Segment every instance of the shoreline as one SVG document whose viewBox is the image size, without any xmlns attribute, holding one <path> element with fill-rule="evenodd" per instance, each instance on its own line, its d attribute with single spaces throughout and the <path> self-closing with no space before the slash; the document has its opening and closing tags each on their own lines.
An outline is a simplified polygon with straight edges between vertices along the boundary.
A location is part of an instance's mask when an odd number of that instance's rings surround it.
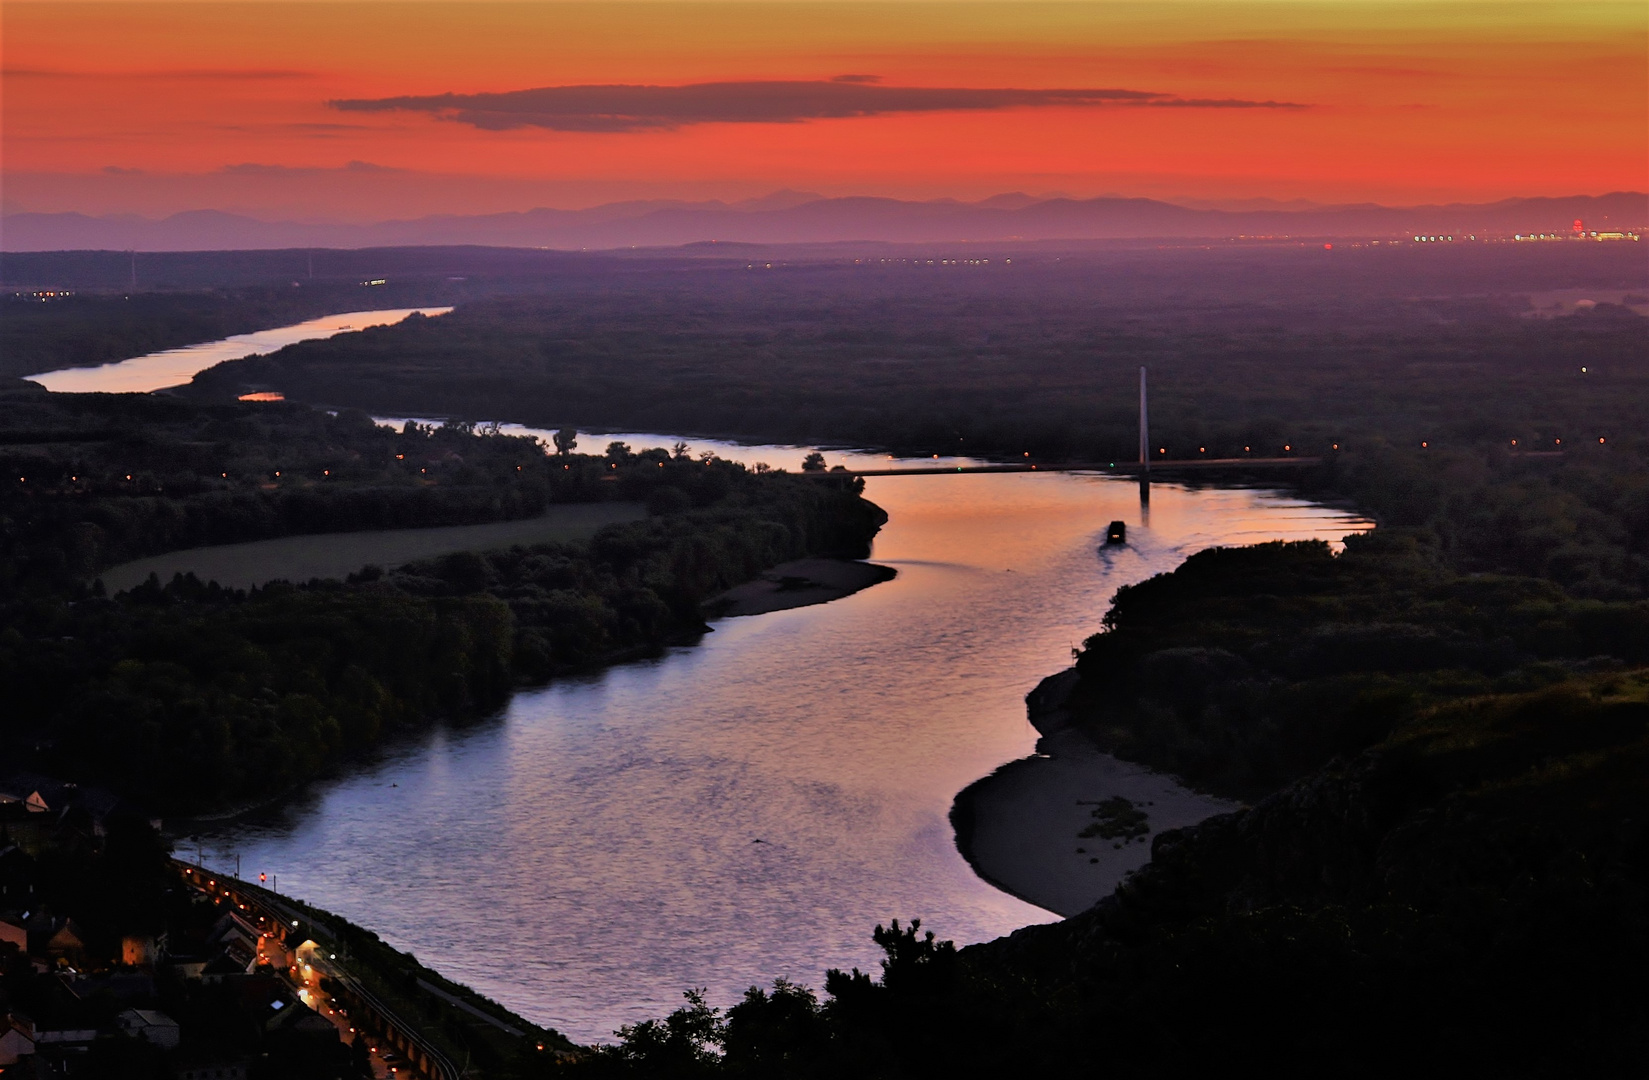
<svg viewBox="0 0 1649 1080">
<path fill-rule="evenodd" d="M 810 557 L 781 564 L 699 606 L 706 619 L 760 614 L 831 602 L 897 576 L 894 568 L 853 560 L 825 557 Z M 402 742 L 425 737 L 430 729 L 439 724 L 466 726 L 483 723 L 501 714 L 502 708 L 460 721 L 434 721 L 403 732 L 359 756 L 342 760 L 326 773 L 255 801 L 165 818 L 164 835 L 177 840 L 218 827 L 281 812 L 292 805 L 319 780 L 327 780 L 381 757 Z M 559 669 L 544 683 L 526 683 L 513 686 L 510 694 L 539 688 L 561 678 L 575 677 L 658 656 L 670 647 L 691 645 L 715 630 L 708 624 L 683 628 L 663 641 L 634 644 L 614 650 L 581 665 Z M 718 610 L 712 607 L 731 597 L 742 597 L 735 610 Z M 804 579 L 804 587 L 785 586 L 786 580 Z"/>
<path fill-rule="evenodd" d="M 1113 757 L 1071 726 L 1061 705 L 1077 680 L 1072 668 L 1045 679 L 1026 697 L 1031 722 L 1041 734 L 1035 755 L 1006 763 L 957 793 L 949 815 L 958 851 L 981 879 L 1024 901 L 1066 918 L 1080 913 L 1112 893 L 1127 876 L 1149 862 L 1156 837 L 1168 830 L 1186 827 L 1238 808 L 1240 804 L 1193 791 L 1171 776 Z"/>
<path fill-rule="evenodd" d="M 825 603 L 839 599 L 896 577 L 896 569 L 864 561 L 821 557 L 809 557 L 780 564 L 761 573 L 757 578 L 734 587 L 702 603 L 700 609 L 707 619 L 751 616 Z"/>
</svg>

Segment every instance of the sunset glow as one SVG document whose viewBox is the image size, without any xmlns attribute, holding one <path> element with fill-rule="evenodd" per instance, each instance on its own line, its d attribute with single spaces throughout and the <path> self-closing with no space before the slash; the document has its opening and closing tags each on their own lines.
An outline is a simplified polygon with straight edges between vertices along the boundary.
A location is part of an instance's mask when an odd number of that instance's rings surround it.
<svg viewBox="0 0 1649 1080">
<path fill-rule="evenodd" d="M 1643 189 L 1649 152 L 1645 12 L 1641 4 L 1154 3 L 1150 4 L 562 3 L 6 3 L 4 140 L 6 209 L 157 213 L 207 207 L 338 218 L 587 205 L 634 197 L 745 198 L 787 187 L 821 193 L 973 198 L 1014 190 L 1212 200 L 1259 198 L 1412 203 Z M 584 116 L 499 130 L 467 121 L 452 108 L 370 106 L 373 101 L 546 90 L 562 105 L 601 87 L 676 102 L 683 86 L 724 83 L 725 108 L 708 116 L 620 123 Z M 858 103 L 926 95 L 925 107 L 773 116 L 771 86 L 811 84 Z M 1099 89 L 1136 97 L 1080 100 L 1050 92 Z M 968 107 L 944 107 L 943 90 L 972 95 Z"/>
</svg>

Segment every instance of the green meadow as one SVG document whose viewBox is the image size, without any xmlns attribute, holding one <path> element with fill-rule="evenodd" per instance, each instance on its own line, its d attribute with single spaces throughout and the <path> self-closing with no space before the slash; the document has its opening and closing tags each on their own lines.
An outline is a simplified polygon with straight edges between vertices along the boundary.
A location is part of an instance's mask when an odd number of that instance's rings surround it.
<svg viewBox="0 0 1649 1080">
<path fill-rule="evenodd" d="M 135 588 L 154 573 L 164 583 L 177 574 L 193 574 L 204 582 L 215 582 L 227 588 L 250 588 L 279 580 L 302 583 L 315 579 L 341 579 L 369 565 L 391 568 L 452 553 L 588 540 L 603 526 L 646 518 L 645 505 L 635 502 L 552 504 L 543 515 L 526 519 L 466 525 L 291 536 L 243 543 L 199 547 L 131 561 L 114 567 L 100 575 L 109 593 Z"/>
</svg>

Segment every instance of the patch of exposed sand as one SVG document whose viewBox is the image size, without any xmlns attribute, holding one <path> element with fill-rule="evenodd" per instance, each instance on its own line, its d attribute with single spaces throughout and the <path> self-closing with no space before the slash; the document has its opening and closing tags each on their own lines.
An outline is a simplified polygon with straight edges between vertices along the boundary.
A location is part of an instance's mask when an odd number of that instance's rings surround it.
<svg viewBox="0 0 1649 1080">
<path fill-rule="evenodd" d="M 729 617 L 761 614 L 836 600 L 896 576 L 895 569 L 866 562 L 842 559 L 808 558 L 781 564 L 765 572 L 758 578 L 735 587 L 705 603 L 702 608 L 708 617 Z"/>
<path fill-rule="evenodd" d="M 957 798 L 958 843 L 963 839 L 963 818 L 972 816 L 963 853 L 981 876 L 1024 900 L 1066 917 L 1080 913 L 1113 891 L 1128 874 L 1149 862 L 1151 841 L 1164 830 L 1193 825 L 1213 815 L 1236 809 L 1238 805 L 1186 789 L 1170 777 L 1101 753 L 1083 734 L 1068 730 L 1043 738 L 1038 747 L 1047 754 L 1012 762 L 971 786 Z M 1093 814 L 1098 804 L 1119 795 L 1145 814 L 1149 832 L 1135 840 L 1077 835 L 1100 823 Z"/>
<path fill-rule="evenodd" d="M 1067 726 L 1068 718 L 1060 706 L 1076 681 L 1075 671 L 1066 671 L 1045 680 L 1027 697 L 1032 721 L 1042 733 L 1035 756 L 1006 764 L 957 795 L 951 814 L 959 849 L 980 876 L 1015 896 L 1063 916 L 1076 915 L 1111 893 L 1126 876 L 1149 861 L 1152 841 L 1164 831 L 1188 826 L 1237 808 L 1238 804 L 1189 790 L 1170 776 L 1116 758 L 1099 750 L 1083 733 Z M 1127 808 L 1144 815 L 1144 831 L 1119 827 L 1118 808 Z"/>
</svg>

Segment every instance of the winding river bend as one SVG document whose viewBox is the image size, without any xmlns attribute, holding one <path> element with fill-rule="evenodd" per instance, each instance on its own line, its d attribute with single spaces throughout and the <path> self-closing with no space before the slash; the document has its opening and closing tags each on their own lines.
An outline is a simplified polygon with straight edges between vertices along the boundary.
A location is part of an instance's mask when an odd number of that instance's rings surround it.
<svg viewBox="0 0 1649 1080">
<path fill-rule="evenodd" d="M 962 787 L 1035 748 L 1022 697 L 1042 677 L 1068 664 L 1071 646 L 1093 631 L 1117 586 L 1175 566 L 1190 552 L 1213 544 L 1342 535 L 1360 526 L 1342 514 L 1263 492 L 1156 487 L 1146 528 L 1134 484 L 1090 476 L 1009 474 L 872 478 L 867 495 L 890 512 L 873 558 L 898 570 L 898 578 L 828 605 L 723 621 L 697 646 L 516 695 L 500 717 L 469 730 L 440 732 L 343 779 L 324 782 L 278 818 L 196 836 L 208 863 L 279 875 L 281 888 L 378 930 L 387 940 L 529 1017 L 583 1040 L 607 1039 L 619 1024 L 671 1010 L 686 987 L 707 985 L 712 1002 L 728 1004 L 747 986 L 783 977 L 817 987 L 827 966 L 873 968 L 880 955 L 868 937 L 875 923 L 914 917 L 962 944 L 1055 917 L 980 880 L 956 851 L 947 811 Z M 1131 778 L 1128 795 L 1139 798 L 1179 791 L 1166 777 Z M 1128 547 L 1098 553 L 1108 521 L 1129 521 Z M 761 447 L 763 461 L 794 466 L 802 451 Z M 1221 807 L 1179 792 L 1192 821 Z"/>
<path fill-rule="evenodd" d="M 707 986 L 712 1003 L 728 1004 L 747 986 L 781 977 L 818 987 L 827 966 L 875 968 L 874 924 L 913 917 L 961 945 L 1055 917 L 980 880 L 958 854 L 946 813 L 961 788 L 1035 748 L 1023 697 L 1041 678 L 1068 665 L 1071 647 L 1095 630 L 1115 589 L 1172 567 L 1205 546 L 1317 537 L 1334 540 L 1368 523 L 1270 491 L 1154 486 L 1147 520 L 1132 482 L 1074 473 L 872 477 L 866 494 L 891 514 L 872 558 L 899 571 L 895 579 L 831 604 L 720 622 L 698 645 L 516 695 L 499 716 L 464 730 L 441 730 L 340 778 L 318 781 L 304 797 L 266 821 L 242 821 L 184 839 L 179 851 L 217 866 L 278 875 L 280 888 L 371 927 L 391 943 L 527 1016 L 580 1040 L 605 1040 L 618 1025 L 671 1010 L 686 987 Z M 795 469 L 808 447 L 740 447 L 689 438 L 694 450 Z M 1125 778 L 1131 798 L 1162 792 L 1194 819 L 1219 807 L 1138 771 Z M 672 435 L 584 435 L 587 444 L 670 445 Z M 1104 530 L 1113 518 L 1128 522 L 1128 545 L 1105 549 Z M 833 464 L 871 461 L 873 456 L 826 451 Z M 1100 866 L 1115 878 L 1144 856 L 1128 852 L 1134 863 Z"/>
</svg>

